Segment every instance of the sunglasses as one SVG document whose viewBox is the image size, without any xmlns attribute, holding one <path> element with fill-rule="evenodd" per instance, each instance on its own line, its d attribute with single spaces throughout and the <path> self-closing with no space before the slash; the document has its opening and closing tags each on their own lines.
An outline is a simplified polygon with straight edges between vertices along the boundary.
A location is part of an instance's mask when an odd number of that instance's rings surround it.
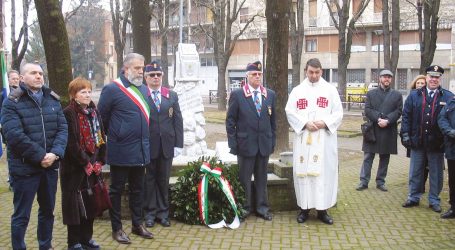
<svg viewBox="0 0 455 250">
<path fill-rule="evenodd" d="M 149 75 L 147 76 L 154 77 L 161 77 L 162 75 L 162 73 L 151 73 L 146 75 Z"/>
<path fill-rule="evenodd" d="M 252 72 L 254 73 L 250 73 L 250 75 L 255 76 L 262 76 L 263 73 L 261 72 Z"/>
</svg>

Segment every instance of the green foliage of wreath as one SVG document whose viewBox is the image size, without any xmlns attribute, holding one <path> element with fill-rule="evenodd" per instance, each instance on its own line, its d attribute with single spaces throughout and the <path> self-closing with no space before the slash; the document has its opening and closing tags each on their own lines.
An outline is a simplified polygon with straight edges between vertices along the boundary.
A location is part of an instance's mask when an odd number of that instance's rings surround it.
<svg viewBox="0 0 455 250">
<path fill-rule="evenodd" d="M 187 167 L 183 169 L 179 172 L 179 177 L 176 184 L 171 189 L 171 206 L 173 209 L 173 217 L 182 222 L 193 225 L 199 225 L 203 224 L 200 218 L 198 199 L 198 185 L 204 174 L 199 170 L 203 162 L 209 162 L 212 169 L 218 167 L 222 169 L 222 175 L 230 184 L 232 188 L 239 212 L 239 216 L 243 215 L 244 211 L 241 206 L 245 200 L 245 194 L 243 188 L 240 183 L 238 177 L 239 165 L 227 165 L 223 163 L 216 158 L 202 157 L 196 161 L 189 163 Z M 228 224 L 233 221 L 235 214 L 224 193 L 214 179 L 210 179 L 208 189 L 208 197 L 209 223 L 216 223 L 220 221 L 224 218 Z"/>
</svg>

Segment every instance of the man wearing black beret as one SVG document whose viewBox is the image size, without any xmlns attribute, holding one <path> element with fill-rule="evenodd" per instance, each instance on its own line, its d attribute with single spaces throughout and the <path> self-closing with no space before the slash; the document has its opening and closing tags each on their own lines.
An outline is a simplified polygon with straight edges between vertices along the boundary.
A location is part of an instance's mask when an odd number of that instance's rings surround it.
<svg viewBox="0 0 455 250">
<path fill-rule="evenodd" d="M 229 99 L 229 106 L 226 119 L 226 127 L 230 152 L 237 156 L 239 167 L 239 179 L 245 191 L 246 197 L 246 201 L 243 207 L 246 211 L 243 220 L 248 216 L 255 206 L 257 216 L 269 221 L 272 220 L 272 214 L 270 214 L 267 193 L 267 168 L 269 155 L 273 153 L 276 139 L 275 132 L 276 128 L 275 109 L 275 92 L 262 86 L 262 64 L 258 61 L 247 65 L 247 83 L 243 87 L 232 92 Z M 251 178 L 254 173 L 255 201 L 253 205 L 252 196 L 252 190 Z"/>
</svg>

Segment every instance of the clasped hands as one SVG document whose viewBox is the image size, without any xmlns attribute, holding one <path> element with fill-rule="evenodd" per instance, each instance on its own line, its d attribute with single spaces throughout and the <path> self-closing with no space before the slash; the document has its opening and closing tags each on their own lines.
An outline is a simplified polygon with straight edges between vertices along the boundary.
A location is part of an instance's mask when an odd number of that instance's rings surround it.
<svg viewBox="0 0 455 250">
<path fill-rule="evenodd" d="M 53 163 L 59 158 L 53 153 L 46 153 L 46 154 L 42 160 L 41 159 L 41 163 L 40 163 L 43 168 L 47 168 L 53 165 Z"/>
<path fill-rule="evenodd" d="M 386 127 L 388 125 L 389 121 L 386 119 L 378 118 L 378 126 L 382 128 Z"/>
<path fill-rule="evenodd" d="M 96 173 L 94 174 L 99 175 L 101 172 L 103 164 L 101 162 L 97 161 L 93 164 L 90 163 L 90 162 L 86 165 L 84 169 L 87 175 L 88 176 L 89 176 L 93 173 Z"/>
<path fill-rule="evenodd" d="M 320 120 L 316 121 L 308 121 L 305 126 L 304 128 L 308 129 L 311 133 L 312 132 L 316 131 L 320 129 L 326 128 L 326 125 L 324 121 Z"/>
</svg>

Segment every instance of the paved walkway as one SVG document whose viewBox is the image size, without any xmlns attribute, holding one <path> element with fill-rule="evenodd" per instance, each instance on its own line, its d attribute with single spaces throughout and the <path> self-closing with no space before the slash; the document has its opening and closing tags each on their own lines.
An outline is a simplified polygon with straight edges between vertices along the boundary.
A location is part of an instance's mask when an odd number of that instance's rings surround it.
<svg viewBox="0 0 455 250">
<path fill-rule="evenodd" d="M 358 182 L 359 169 L 362 159 L 360 148 L 360 138 L 339 138 L 340 154 L 340 181 L 337 207 L 328 210 L 336 222 L 331 227 L 318 221 L 313 212 L 311 219 L 305 224 L 296 224 L 297 211 L 275 212 L 273 221 L 267 222 L 253 216 L 249 218 L 236 230 L 221 229 L 213 230 L 203 226 L 192 226 L 183 224 L 173 220 L 171 228 L 164 228 L 158 225 L 151 229 L 156 238 L 148 241 L 130 234 L 133 243 L 128 246 L 118 244 L 111 239 L 111 229 L 109 220 L 95 220 L 94 237 L 105 249 L 455 249 L 455 220 L 440 220 L 439 215 L 428 208 L 427 196 L 425 195 L 419 207 L 406 209 L 401 207 L 401 203 L 406 199 L 409 160 L 401 150 L 397 156 L 392 156 L 387 181 L 389 192 L 382 192 L 376 189 L 374 183 L 370 183 L 370 188 L 361 192 L 354 190 Z M 0 249 L 10 249 L 10 217 L 12 213 L 12 193 L 6 190 L 6 167 L 3 155 L 0 166 Z M 66 228 L 62 223 L 59 189 L 55 216 L 54 237 L 53 244 L 56 249 L 66 249 Z M 35 203 L 26 239 L 29 249 L 37 249 L 36 233 L 37 205 Z M 441 195 L 443 211 L 448 208 L 447 176 L 445 178 L 444 189 Z M 130 221 L 123 221 L 125 231 L 129 233 L 131 229 Z M 376 159 L 373 172 L 378 168 Z"/>
</svg>

